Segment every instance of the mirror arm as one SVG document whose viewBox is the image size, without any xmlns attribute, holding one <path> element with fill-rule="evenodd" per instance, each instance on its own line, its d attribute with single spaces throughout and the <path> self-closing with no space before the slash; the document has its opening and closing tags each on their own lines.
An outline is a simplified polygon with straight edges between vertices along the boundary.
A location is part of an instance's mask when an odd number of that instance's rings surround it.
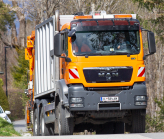
<svg viewBox="0 0 164 139">
<path fill-rule="evenodd" d="M 143 56 L 143 60 L 146 60 L 146 57 L 151 55 L 155 53 L 149 53 L 151 54 L 147 54 Z"/>
<path fill-rule="evenodd" d="M 60 30 L 60 34 L 68 33 L 69 31 L 67 28 L 61 31 Z"/>
<path fill-rule="evenodd" d="M 141 31 L 145 31 L 152 32 L 149 30 L 145 29 L 142 27 L 141 26 Z"/>
<path fill-rule="evenodd" d="M 67 62 L 71 62 L 72 61 L 71 58 L 62 56 L 59 57 L 61 58 L 65 58 L 66 63 Z"/>
<path fill-rule="evenodd" d="M 68 37 L 71 37 L 75 34 L 76 30 L 74 29 L 70 30 L 68 33 Z"/>
</svg>

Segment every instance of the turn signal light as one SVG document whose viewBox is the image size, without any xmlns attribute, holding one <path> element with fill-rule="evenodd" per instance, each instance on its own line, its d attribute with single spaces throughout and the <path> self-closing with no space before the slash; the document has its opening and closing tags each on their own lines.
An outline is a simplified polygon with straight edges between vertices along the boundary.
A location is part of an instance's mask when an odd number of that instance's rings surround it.
<svg viewBox="0 0 164 139">
<path fill-rule="evenodd" d="M 115 15 L 115 18 L 132 18 L 132 15 Z"/>
<path fill-rule="evenodd" d="M 92 15 L 88 15 L 86 16 L 74 16 L 74 19 L 92 19 Z"/>
<path fill-rule="evenodd" d="M 135 102 L 135 105 L 142 106 L 146 106 L 148 104 L 145 102 Z"/>
<path fill-rule="evenodd" d="M 84 107 L 84 105 L 82 104 L 70 104 L 70 107 Z"/>
</svg>

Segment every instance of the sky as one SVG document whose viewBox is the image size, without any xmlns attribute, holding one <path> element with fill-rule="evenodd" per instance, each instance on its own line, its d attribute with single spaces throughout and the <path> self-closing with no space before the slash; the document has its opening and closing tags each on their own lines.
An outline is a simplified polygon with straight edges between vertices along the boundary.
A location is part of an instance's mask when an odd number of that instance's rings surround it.
<svg viewBox="0 0 164 139">
<path fill-rule="evenodd" d="M 12 1 L 7 0 L 3 0 L 4 3 L 8 3 L 8 4 L 12 5 Z"/>
<path fill-rule="evenodd" d="M 19 34 L 19 28 L 20 24 L 18 19 L 17 16 L 14 22 L 16 25 L 17 34 Z M 12 1 L 8 0 L 3 0 L 3 2 L 8 4 L 12 5 Z"/>
</svg>

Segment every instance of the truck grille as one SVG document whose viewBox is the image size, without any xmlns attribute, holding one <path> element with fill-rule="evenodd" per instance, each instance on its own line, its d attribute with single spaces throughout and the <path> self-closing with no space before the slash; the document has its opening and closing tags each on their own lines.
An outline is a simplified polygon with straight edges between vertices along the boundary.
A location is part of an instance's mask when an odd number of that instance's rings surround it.
<svg viewBox="0 0 164 139">
<path fill-rule="evenodd" d="M 130 82 L 133 70 L 133 67 L 96 67 L 92 68 L 84 68 L 83 70 L 85 78 L 87 83 L 102 83 L 123 82 Z"/>
<path fill-rule="evenodd" d="M 119 93 L 120 92 L 122 91 L 120 90 L 104 90 L 106 91 L 102 90 L 104 91 L 95 91 L 100 94 L 105 94 L 114 95 Z"/>
</svg>

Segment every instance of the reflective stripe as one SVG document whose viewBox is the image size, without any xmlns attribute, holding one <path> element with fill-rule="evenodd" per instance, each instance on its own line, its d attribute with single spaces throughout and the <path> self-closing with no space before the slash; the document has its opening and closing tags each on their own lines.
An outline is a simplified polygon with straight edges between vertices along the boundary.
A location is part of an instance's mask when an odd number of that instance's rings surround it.
<svg viewBox="0 0 164 139">
<path fill-rule="evenodd" d="M 138 72 L 137 77 L 145 77 L 145 67 L 139 67 L 139 68 Z"/>
<path fill-rule="evenodd" d="M 69 79 L 79 79 L 79 77 L 78 70 L 76 69 L 69 69 Z"/>
</svg>

